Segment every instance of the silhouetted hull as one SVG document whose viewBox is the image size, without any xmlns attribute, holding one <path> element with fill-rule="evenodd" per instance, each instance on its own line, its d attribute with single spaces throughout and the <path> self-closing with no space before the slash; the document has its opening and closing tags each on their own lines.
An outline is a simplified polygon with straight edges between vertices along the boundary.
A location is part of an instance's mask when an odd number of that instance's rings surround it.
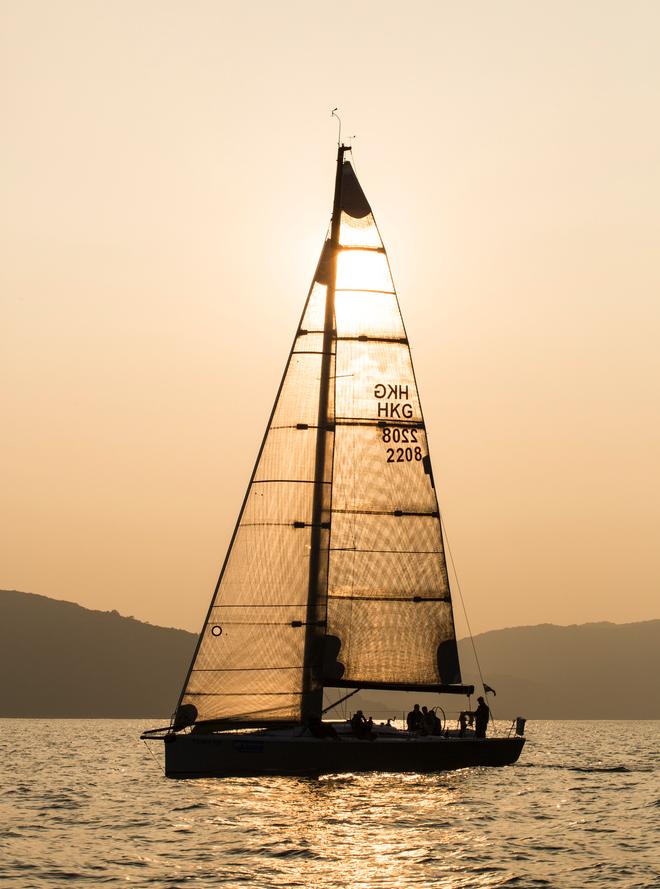
<svg viewBox="0 0 660 889">
<path fill-rule="evenodd" d="M 520 737 L 479 739 L 473 738 L 420 738 L 392 739 L 380 737 L 374 741 L 347 738 L 337 741 L 307 737 L 295 738 L 291 737 L 281 738 L 258 734 L 223 733 L 219 734 L 170 735 L 165 741 L 166 776 L 173 778 L 190 778 L 257 775 L 314 775 L 329 773 L 375 771 L 392 772 L 432 772 L 479 766 L 503 766 L 516 763 L 526 739 Z"/>
</svg>

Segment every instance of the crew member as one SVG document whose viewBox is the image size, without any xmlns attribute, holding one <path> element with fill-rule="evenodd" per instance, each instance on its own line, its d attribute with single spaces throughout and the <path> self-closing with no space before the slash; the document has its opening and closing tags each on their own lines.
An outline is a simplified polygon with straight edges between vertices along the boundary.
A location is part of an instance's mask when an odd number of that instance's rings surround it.
<svg viewBox="0 0 660 889">
<path fill-rule="evenodd" d="M 418 731 L 422 728 L 423 716 L 420 710 L 419 704 L 415 704 L 413 710 L 408 713 L 407 718 L 407 725 L 408 731 L 413 732 Z"/>
<path fill-rule="evenodd" d="M 484 698 L 481 695 L 478 699 L 478 706 L 474 712 L 475 724 L 475 736 L 478 738 L 485 738 L 490 715 L 490 711 L 488 706 L 485 702 Z"/>
</svg>

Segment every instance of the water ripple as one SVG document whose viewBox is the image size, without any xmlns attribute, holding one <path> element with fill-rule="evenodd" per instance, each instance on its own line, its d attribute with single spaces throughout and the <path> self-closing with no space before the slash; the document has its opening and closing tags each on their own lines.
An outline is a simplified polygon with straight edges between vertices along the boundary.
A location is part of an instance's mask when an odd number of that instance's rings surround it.
<svg viewBox="0 0 660 889">
<path fill-rule="evenodd" d="M 160 887 L 336 888 L 372 889 L 434 885 L 444 889 L 534 889 L 541 886 L 556 889 L 658 889 L 660 879 L 655 860 L 660 802 L 654 764 L 658 723 L 530 723 L 532 739 L 518 765 L 503 769 L 476 769 L 436 775 L 361 774 L 325 776 L 321 779 L 291 778 L 167 781 L 137 736 L 144 725 L 137 721 L 49 721 L 1 720 L 0 742 L 11 755 L 0 758 L 0 886 L 4 889 L 50 889 L 64 885 Z"/>
</svg>

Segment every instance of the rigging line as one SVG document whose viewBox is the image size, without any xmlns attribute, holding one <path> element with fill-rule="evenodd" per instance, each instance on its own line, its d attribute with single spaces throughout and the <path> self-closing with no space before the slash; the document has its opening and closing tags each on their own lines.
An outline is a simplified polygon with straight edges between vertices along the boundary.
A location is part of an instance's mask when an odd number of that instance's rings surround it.
<svg viewBox="0 0 660 889">
<path fill-rule="evenodd" d="M 165 768 L 161 768 L 161 767 L 153 752 L 144 738 L 141 738 L 146 748 L 154 762 L 160 774 L 161 771 L 164 776 L 166 775 Z"/>
<path fill-rule="evenodd" d="M 487 695 L 486 689 L 473 635 L 470 624 L 462 592 L 460 583 L 451 549 L 446 527 L 441 514 L 440 518 L 441 526 L 446 544 L 446 551 L 449 556 L 463 612 L 468 630 L 470 640 L 482 687 L 485 695 Z M 494 722 L 494 717 L 491 713 L 491 718 Z"/>
<path fill-rule="evenodd" d="M 333 703 L 329 705 L 322 709 L 322 715 L 333 709 L 347 700 L 356 694 L 361 690 L 359 686 L 353 690 L 346 694 L 340 697 Z"/>
</svg>

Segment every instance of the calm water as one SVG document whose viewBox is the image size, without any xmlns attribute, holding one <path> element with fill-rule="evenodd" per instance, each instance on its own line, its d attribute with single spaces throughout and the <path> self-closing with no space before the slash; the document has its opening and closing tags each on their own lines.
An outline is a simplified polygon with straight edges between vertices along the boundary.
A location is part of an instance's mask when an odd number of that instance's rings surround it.
<svg viewBox="0 0 660 889">
<path fill-rule="evenodd" d="M 82 721 L 0 720 L 0 886 L 24 889 L 62 886 L 265 887 L 503 887 L 608 887 L 660 887 L 658 852 L 660 801 L 657 766 L 660 722 L 533 722 L 528 725 L 528 744 L 517 766 L 424 776 L 395 774 L 325 777 L 319 780 L 292 778 L 173 781 L 165 779 L 138 735 L 146 723 L 132 720 Z M 161 746 L 150 745 L 160 762 Z"/>
</svg>

